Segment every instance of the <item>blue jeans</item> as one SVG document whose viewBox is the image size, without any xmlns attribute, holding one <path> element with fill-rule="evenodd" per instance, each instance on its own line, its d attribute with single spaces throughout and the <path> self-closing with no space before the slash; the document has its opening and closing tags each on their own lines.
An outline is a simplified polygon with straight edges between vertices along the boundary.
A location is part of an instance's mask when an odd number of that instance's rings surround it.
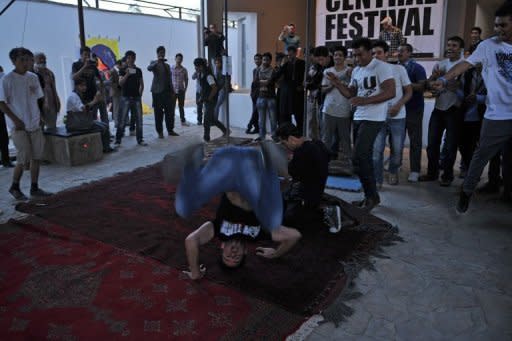
<svg viewBox="0 0 512 341">
<path fill-rule="evenodd" d="M 258 97 L 256 104 L 258 112 L 259 118 L 259 125 L 260 129 L 259 132 L 259 136 L 261 139 L 265 139 L 266 133 L 266 126 L 267 112 L 270 120 L 270 122 L 272 139 L 274 137 L 277 127 L 277 120 L 276 105 L 275 98 L 265 97 Z"/>
<path fill-rule="evenodd" d="M 388 119 L 382 127 L 375 141 L 374 146 L 373 158 L 375 178 L 377 183 L 383 183 L 383 155 L 386 144 L 386 139 L 389 135 L 390 145 L 390 155 L 389 172 L 392 174 L 397 174 L 402 162 L 402 157 L 404 142 L 406 119 Z"/>
<path fill-rule="evenodd" d="M 142 119 L 142 105 L 140 97 L 125 97 L 121 97 L 119 122 L 116 133 L 116 142 L 120 143 L 125 131 L 125 126 L 128 121 L 128 111 L 135 115 L 136 137 L 138 143 L 143 142 Z"/>
<path fill-rule="evenodd" d="M 221 107 L 224 103 L 226 99 L 225 92 L 225 90 L 224 89 L 220 89 L 218 95 L 214 110 L 214 119 L 218 121 L 219 117 L 220 109 Z"/>
</svg>

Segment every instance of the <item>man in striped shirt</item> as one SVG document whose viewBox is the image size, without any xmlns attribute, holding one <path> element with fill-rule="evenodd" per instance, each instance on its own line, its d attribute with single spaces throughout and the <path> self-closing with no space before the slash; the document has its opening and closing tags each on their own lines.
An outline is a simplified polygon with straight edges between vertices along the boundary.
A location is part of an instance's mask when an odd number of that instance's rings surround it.
<svg viewBox="0 0 512 341">
<path fill-rule="evenodd" d="M 173 88 L 175 92 L 175 96 L 172 100 L 175 108 L 176 99 L 178 101 L 178 105 L 180 114 L 180 118 L 182 126 L 190 126 L 186 121 L 184 108 L 185 96 L 188 85 L 188 72 L 186 68 L 182 66 L 183 56 L 181 53 L 176 53 L 175 60 L 176 64 L 171 67 L 171 75 Z"/>
</svg>

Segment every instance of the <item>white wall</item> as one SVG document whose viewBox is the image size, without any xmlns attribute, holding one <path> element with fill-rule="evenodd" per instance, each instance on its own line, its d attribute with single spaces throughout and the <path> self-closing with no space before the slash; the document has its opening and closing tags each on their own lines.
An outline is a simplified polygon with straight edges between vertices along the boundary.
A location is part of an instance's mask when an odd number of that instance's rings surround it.
<svg viewBox="0 0 512 341">
<path fill-rule="evenodd" d="M 77 7 L 56 4 L 16 1 L 0 18 L 0 63 L 6 72 L 13 68 L 7 54 L 12 47 L 23 46 L 33 51 L 43 51 L 47 56 L 48 66 L 56 74 L 58 94 L 63 102 L 72 89 L 70 79 L 71 63 L 79 58 L 79 40 Z M 143 98 L 144 103 L 151 105 L 151 95 L 150 90 L 152 74 L 145 69 L 150 61 L 155 58 L 157 46 L 162 45 L 166 47 L 170 64 L 174 63 L 174 56 L 178 51 L 184 54 L 184 66 L 189 70 L 190 76 L 193 71 L 193 59 L 198 55 L 197 46 L 197 28 L 195 22 L 177 20 L 153 16 L 113 12 L 84 8 L 85 29 L 87 38 L 100 36 L 119 40 L 119 47 L 121 54 L 130 49 L 137 53 L 137 59 L 136 64 L 142 69 L 146 88 Z M 195 99 L 195 84 L 191 83 L 186 96 L 190 99 Z M 0 0 L 0 9 L 7 4 L 8 0 Z M 27 13 L 24 37 L 22 33 L 24 29 L 25 13 Z"/>
</svg>

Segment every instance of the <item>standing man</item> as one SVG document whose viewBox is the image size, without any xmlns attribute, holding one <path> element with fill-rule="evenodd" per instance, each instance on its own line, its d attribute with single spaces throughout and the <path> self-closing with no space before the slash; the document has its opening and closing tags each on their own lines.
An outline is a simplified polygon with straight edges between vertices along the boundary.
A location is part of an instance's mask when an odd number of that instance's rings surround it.
<svg viewBox="0 0 512 341">
<path fill-rule="evenodd" d="M 270 121 L 271 133 L 272 138 L 275 142 L 279 142 L 276 135 L 277 123 L 276 106 L 275 99 L 276 95 L 275 90 L 275 85 L 272 80 L 272 76 L 274 72 L 274 69 L 271 64 L 272 60 L 272 55 L 268 52 L 263 54 L 262 63 L 257 72 L 256 79 L 259 87 L 257 103 L 260 132 L 257 140 L 264 141 L 266 137 L 267 115 Z"/>
<path fill-rule="evenodd" d="M 373 163 L 373 152 L 375 140 L 385 122 L 388 110 L 388 101 L 395 97 L 396 92 L 393 72 L 389 64 L 373 58 L 371 39 L 363 38 L 353 41 L 353 54 L 357 66 L 352 73 L 351 83 L 347 86 L 333 76 L 329 78 L 345 97 L 350 98 L 351 105 L 356 107 L 353 126 L 355 139 L 353 161 L 354 172 L 358 175 L 363 186 L 365 198 L 361 201 L 352 203 L 370 212 L 381 201 L 377 191 Z"/>
<path fill-rule="evenodd" d="M 164 138 L 163 131 L 163 124 L 164 118 L 167 131 L 169 136 L 179 136 L 174 130 L 174 117 L 175 105 L 172 104 L 172 99 L 174 96 L 174 91 L 172 86 L 171 71 L 169 64 L 166 62 L 165 55 L 166 51 L 163 46 L 159 46 L 156 51 L 157 53 L 157 60 L 151 62 L 147 69 L 148 71 L 153 72 L 154 77 L 151 88 L 155 118 L 155 127 L 158 134 L 159 138 Z"/>
<path fill-rule="evenodd" d="M 412 86 L 406 71 L 402 65 L 392 64 L 388 64 L 392 68 L 395 84 L 395 97 L 388 102 L 387 120 L 378 135 L 375 142 L 373 155 L 375 175 L 377 186 L 381 187 L 383 183 L 383 156 L 387 138 L 389 135 L 390 147 L 390 152 L 389 175 L 388 183 L 391 185 L 397 185 L 399 181 L 398 172 L 402 163 L 403 144 L 405 138 L 406 116 L 405 103 L 407 103 L 412 95 Z M 378 41 L 374 43 L 373 51 L 375 58 L 383 62 L 387 62 L 389 47 L 385 41 Z"/>
<path fill-rule="evenodd" d="M 181 125 L 184 126 L 188 126 L 190 125 L 186 122 L 184 106 L 185 98 L 186 91 L 188 87 L 188 72 L 186 68 L 182 66 L 183 59 L 183 55 L 180 53 L 176 53 L 175 60 L 176 64 L 171 67 L 172 87 L 173 85 L 174 93 L 175 97 L 172 98 L 172 107 L 176 107 L 176 100 L 177 98 L 180 115 Z M 173 117 L 175 112 L 172 112 Z"/>
<path fill-rule="evenodd" d="M 257 101 L 259 94 L 259 87 L 256 81 L 256 74 L 259 68 L 262 64 L 262 56 L 259 52 L 254 55 L 254 61 L 255 67 L 253 70 L 253 79 L 251 85 L 251 90 L 250 94 L 252 102 L 252 114 L 246 130 L 246 134 L 259 134 L 259 121 L 257 105 Z"/>
<path fill-rule="evenodd" d="M 284 43 L 284 51 L 285 55 L 288 51 L 288 48 L 292 46 L 295 47 L 295 50 L 298 51 L 300 50 L 300 37 L 294 33 L 296 33 L 296 28 L 294 24 L 290 23 L 289 25 L 285 25 L 282 30 L 278 38 L 278 40 L 283 41 Z"/>
<path fill-rule="evenodd" d="M 6 168 L 14 167 L 10 160 L 9 155 L 9 139 L 6 122 L 5 115 L 0 109 L 0 150 L 2 166 Z M 4 70 L 0 65 L 0 85 L 4 74 Z"/>
<path fill-rule="evenodd" d="M 417 182 L 421 171 L 422 137 L 422 128 L 424 109 L 424 98 L 423 93 L 425 88 L 426 76 L 425 68 L 411 58 L 413 47 L 409 44 L 403 44 L 399 47 L 398 54 L 399 63 L 404 66 L 411 82 L 413 91 L 411 99 L 406 104 L 406 130 L 409 137 L 410 144 L 409 148 L 410 172 L 408 179 L 409 182 Z"/>
<path fill-rule="evenodd" d="M 86 103 L 92 102 L 95 98 L 97 93 L 101 96 L 101 89 L 103 86 L 103 80 L 97 68 L 97 60 L 91 56 L 91 51 L 89 47 L 85 46 L 80 49 L 80 59 L 72 65 L 72 80 L 75 81 L 81 78 L 85 79 L 87 84 L 87 89 L 83 99 Z M 95 120 L 96 119 L 99 103 L 95 107 L 90 110 Z M 99 90 L 97 86 L 97 80 L 100 88 Z"/>
<path fill-rule="evenodd" d="M 46 57 L 44 53 L 36 53 L 34 59 L 35 57 L 35 69 L 38 74 L 43 78 L 44 82 L 44 86 L 43 90 L 44 96 L 44 102 L 42 115 L 44 119 L 45 127 L 52 129 L 56 128 L 57 116 L 60 110 L 61 106 L 60 100 L 57 93 L 56 86 L 55 75 L 51 70 L 47 68 Z"/>
<path fill-rule="evenodd" d="M 482 31 L 480 27 L 473 27 L 471 30 L 470 36 L 471 40 L 471 44 L 469 48 L 469 54 L 471 54 L 475 51 L 477 47 L 482 41 L 481 37 Z"/>
<path fill-rule="evenodd" d="M 404 42 L 403 36 L 401 31 L 398 27 L 394 26 L 391 17 L 387 16 L 381 21 L 382 29 L 379 35 L 379 39 L 386 42 L 390 48 L 390 55 L 395 58 L 398 54 L 398 49 L 400 45 Z"/>
<path fill-rule="evenodd" d="M 205 29 L 205 34 L 204 45 L 208 47 L 208 64 L 212 65 L 215 58 L 224 54 L 224 48 L 223 44 L 225 39 L 224 35 L 220 32 L 218 32 L 216 24 L 209 24 L 209 28 Z"/>
<path fill-rule="evenodd" d="M 442 167 L 443 173 L 441 176 L 440 185 L 444 187 L 450 186 L 454 178 L 453 169 L 457 154 L 457 146 L 458 142 L 460 109 L 461 102 L 456 94 L 459 87 L 459 81 L 456 79 L 452 79 L 443 90 L 433 92 L 436 96 L 435 107 L 432 113 L 429 124 L 427 153 L 428 159 L 428 167 L 427 174 L 419 177 L 419 181 L 437 181 L 439 177 L 439 171 Z M 435 65 L 430 80 L 436 80 L 440 78 L 454 66 L 464 61 L 461 57 L 461 52 L 464 47 L 464 41 L 459 36 L 455 36 L 448 39 L 446 51 L 447 59 L 445 59 Z M 445 131 L 445 141 L 447 152 L 445 158 L 440 167 L 440 148 L 443 135 Z"/>
<path fill-rule="evenodd" d="M 512 54 L 512 6 L 511 2 L 506 2 L 495 12 L 495 36 L 480 43 L 475 51 L 468 59 L 457 64 L 432 85 L 439 90 L 448 86 L 449 82 L 480 62 L 483 66 L 482 75 L 488 91 L 486 100 L 487 106 L 480 134 L 480 141 L 471 161 L 468 172 L 465 178 L 456 208 L 457 212 L 463 213 L 467 211 L 471 197 L 478 183 L 483 170 L 490 159 L 505 145 L 505 151 L 503 157 L 504 166 L 503 174 L 509 178 L 505 180 L 504 198 L 510 200 L 511 184 L 510 180 L 512 155 L 512 70 L 511 66 Z"/>
<path fill-rule="evenodd" d="M 110 71 L 110 82 L 111 80 L 110 94 L 112 101 L 111 109 L 112 113 L 112 118 L 115 124 L 115 128 L 117 129 L 119 120 L 120 110 L 121 87 L 119 83 L 119 73 L 122 66 L 122 60 L 117 60 L 115 65 Z"/>
<path fill-rule="evenodd" d="M 0 109 L 7 117 L 7 125 L 11 133 L 11 137 L 16 148 L 17 154 L 17 163 L 14 169 L 12 184 L 8 192 L 17 200 L 26 200 L 27 198 L 20 188 L 20 181 L 26 164 L 30 164 L 31 182 L 30 197 L 46 197 L 52 194 L 39 188 L 38 183 L 40 164 L 43 155 L 44 145 L 44 136 L 40 125 L 41 121 L 41 110 L 43 106 L 44 95 L 37 76 L 28 71 L 30 67 L 32 52 L 22 47 L 11 49 L 9 56 L 14 66 L 14 70 L 10 72 L 1 79 L 0 88 Z"/>
<path fill-rule="evenodd" d="M 194 65 L 195 70 L 192 76 L 192 80 L 196 80 L 196 105 L 197 121 L 197 125 L 202 125 L 203 123 L 203 103 L 201 100 L 201 87 L 200 80 L 201 76 L 200 71 L 198 66 Z"/>
<path fill-rule="evenodd" d="M 120 77 L 119 82 L 122 89 L 120 121 L 117 128 L 115 145 L 119 147 L 123 136 L 124 136 L 125 126 L 128 119 L 128 111 L 135 115 L 136 131 L 136 137 L 138 145 L 143 146 L 147 146 L 143 139 L 143 129 L 142 124 L 143 117 L 141 97 L 143 92 L 144 86 L 142 72 L 135 64 L 136 57 L 136 53 L 130 50 L 125 53 L 126 63 L 126 68 L 120 71 L 119 75 Z"/>
</svg>

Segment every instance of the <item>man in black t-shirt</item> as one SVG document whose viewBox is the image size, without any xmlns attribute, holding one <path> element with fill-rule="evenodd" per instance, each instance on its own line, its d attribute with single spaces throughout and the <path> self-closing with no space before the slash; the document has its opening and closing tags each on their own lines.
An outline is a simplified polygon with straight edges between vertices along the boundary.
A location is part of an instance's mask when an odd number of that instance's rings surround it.
<svg viewBox="0 0 512 341">
<path fill-rule="evenodd" d="M 97 68 L 97 61 L 91 58 L 91 51 L 89 47 L 85 46 L 80 49 L 80 59 L 72 64 L 72 80 L 76 81 L 80 79 L 85 79 L 87 86 L 87 90 L 83 97 L 84 102 L 88 103 L 93 101 L 96 95 L 99 90 L 96 84 L 96 80 L 98 80 L 100 84 L 100 87 L 103 87 L 103 81 L 101 76 Z M 90 109 L 93 115 L 97 115 L 98 106 L 94 106 L 96 107 Z M 98 119 L 95 116 L 94 120 Z"/>
<path fill-rule="evenodd" d="M 215 237 L 221 240 L 221 260 L 224 266 L 231 268 L 236 268 L 243 265 L 247 249 L 246 244 L 262 240 L 269 239 L 280 244 L 275 248 L 256 247 L 256 255 L 270 259 L 280 257 L 293 247 L 301 237 L 300 232 L 296 229 L 280 226 L 270 232 L 263 230 L 258 219 L 247 202 L 236 192 L 226 192 L 222 197 L 214 220 L 206 222 L 186 237 L 185 243 L 186 253 L 190 271 L 183 271 L 193 280 L 200 279 L 206 271 L 205 267 L 199 264 L 199 247 L 209 242 Z"/>
<path fill-rule="evenodd" d="M 119 83 L 121 87 L 122 95 L 120 105 L 120 113 L 116 136 L 115 146 L 120 146 L 122 138 L 124 135 L 125 127 L 128 120 L 128 111 L 135 115 L 136 131 L 136 137 L 138 145 L 143 146 L 147 146 L 143 139 L 142 120 L 142 114 L 143 116 L 141 97 L 143 92 L 144 86 L 143 78 L 141 69 L 135 65 L 136 55 L 134 51 L 128 51 L 125 53 L 126 67 L 119 70 Z"/>
</svg>

